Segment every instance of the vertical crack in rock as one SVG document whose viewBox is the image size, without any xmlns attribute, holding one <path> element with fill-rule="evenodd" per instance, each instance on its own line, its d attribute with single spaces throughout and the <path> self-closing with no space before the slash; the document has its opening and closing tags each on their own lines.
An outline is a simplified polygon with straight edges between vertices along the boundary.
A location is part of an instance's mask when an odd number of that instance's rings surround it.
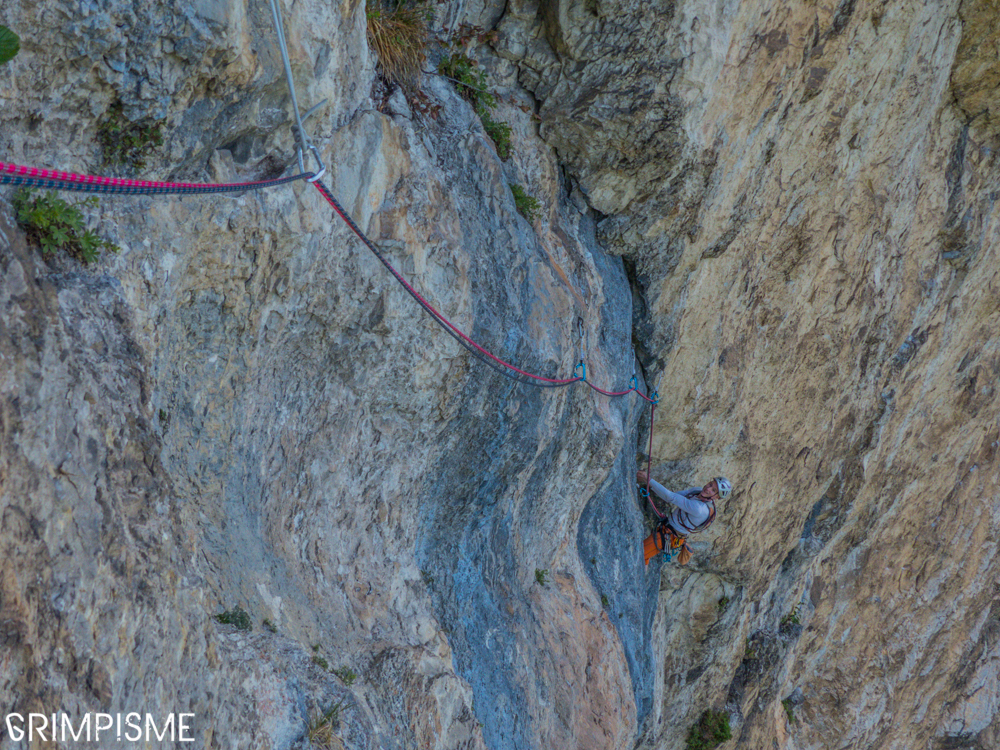
<svg viewBox="0 0 1000 750">
<path fill-rule="evenodd" d="M 606 402 L 624 435 L 610 436 L 599 420 L 581 424 L 595 402 L 585 387 L 563 392 L 537 389 L 502 381 L 469 392 L 456 417 L 465 430 L 444 437 L 446 447 L 430 481 L 430 495 L 440 501 L 422 513 L 418 560 L 426 572 L 437 612 L 455 655 L 457 671 L 473 686 L 476 712 L 490 748 L 536 747 L 589 719 L 575 699 L 547 679 L 563 669 L 553 648 L 570 648 L 586 662 L 566 667 L 584 670 L 584 682 L 572 691 L 590 694 L 592 701 L 649 705 L 652 663 L 647 632 L 656 594 L 633 552 L 641 523 L 629 487 L 621 484 L 634 460 L 635 423 L 643 408 L 633 400 Z M 599 313 L 600 340 L 589 345 L 584 356 L 614 362 L 612 378 L 627 380 L 631 367 L 631 297 L 620 259 L 604 254 L 594 241 L 592 222 L 582 237 L 604 293 Z M 597 612 L 574 611 L 571 621 L 559 605 L 552 611 L 551 597 L 564 598 L 575 575 L 562 567 L 550 569 L 551 542 L 567 531 L 561 524 L 579 517 L 574 556 L 579 555 L 597 593 L 589 603 Z M 592 691 L 602 684 L 595 667 L 601 660 L 592 626 L 578 620 L 582 617 L 609 623 L 622 643 L 635 696 L 596 696 Z M 557 468 L 569 458 L 608 477 L 601 488 L 557 481 Z M 560 636 L 558 642 L 548 633 L 553 627 L 582 641 L 583 654 Z M 554 707 L 555 717 L 538 715 L 539 700 Z M 533 572 L 545 568 L 547 583 L 538 583 Z M 492 314 L 494 321 L 510 314 L 499 309 Z M 598 600 L 603 596 L 611 605 L 605 613 Z M 547 435 L 539 435 L 538 424 L 549 424 Z M 472 416 L 485 410 L 486 420 Z M 556 729 L 545 727 L 555 718 Z"/>
</svg>

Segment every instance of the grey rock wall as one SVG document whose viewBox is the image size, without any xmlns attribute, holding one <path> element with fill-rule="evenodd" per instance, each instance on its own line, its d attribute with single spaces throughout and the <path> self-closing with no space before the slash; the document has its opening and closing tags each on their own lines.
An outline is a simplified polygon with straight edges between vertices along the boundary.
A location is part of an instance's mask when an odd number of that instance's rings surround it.
<svg viewBox="0 0 1000 750">
<path fill-rule="evenodd" d="M 996 144 L 993 101 L 995 4 L 974 2 L 893 4 L 853 1 L 827 3 L 514 3 L 500 25 L 499 53 L 520 66 L 520 79 L 539 99 L 540 132 L 567 163 L 594 207 L 609 215 L 598 223 L 601 243 L 625 257 L 640 295 L 635 328 L 650 378 L 667 395 L 654 436 L 654 461 L 662 478 L 679 485 L 725 470 L 739 489 L 697 551 L 693 571 L 665 571 L 653 639 L 658 664 L 652 720 L 640 739 L 642 747 L 682 747 L 687 728 L 707 706 L 728 710 L 738 747 L 991 747 L 998 732 L 989 695 L 996 695 L 996 651 L 982 637 L 994 627 L 996 515 L 996 394 L 990 355 L 996 347 Z"/>
<path fill-rule="evenodd" d="M 161 725 L 170 713 L 193 713 L 192 729 L 201 746 L 245 747 L 248 736 L 270 737 L 276 746 L 290 747 L 301 738 L 310 716 L 343 700 L 344 733 L 359 747 L 382 747 L 363 711 L 333 677 L 312 669 L 301 645 L 275 634 L 244 635 L 209 619 L 217 611 L 197 560 L 201 543 L 161 458 L 162 438 L 146 405 L 151 394 L 147 362 L 133 335 L 133 313 L 116 278 L 83 270 L 72 261 L 43 262 L 3 217 L 0 226 L 4 242 L 2 286 L 4 357 L 3 439 L 3 585 L 0 602 L 4 644 L 3 687 L 5 721 L 8 714 L 68 714 L 78 727 L 85 714 L 135 711 L 152 714 Z M 3 747 L 23 746 L 7 733 L 5 724 Z"/>
<path fill-rule="evenodd" d="M 654 472 L 668 486 L 687 486 L 724 471 L 738 486 L 687 568 L 640 562 L 648 521 L 631 488 L 636 459 L 647 449 L 647 409 L 635 399 L 611 401 L 583 387 L 534 390 L 499 377 L 436 328 L 307 184 L 239 196 L 103 198 L 88 220 L 123 249 L 90 268 L 28 248 L 7 216 L 0 220 L 2 363 L 0 703 L 9 711 L 195 711 L 196 747 L 320 747 L 310 723 L 337 704 L 341 723 L 328 745 L 349 748 L 678 748 L 705 708 L 726 710 L 735 734 L 724 748 L 993 747 L 996 743 L 997 358 L 995 57 L 988 33 L 998 20 L 990 3 L 777 2 L 453 2 L 435 8 L 435 29 L 468 23 L 496 30 L 493 41 L 471 47 L 500 96 L 497 117 L 512 124 L 513 158 L 502 162 L 469 105 L 439 76 L 424 76 L 422 103 L 387 95 L 366 45 L 364 5 L 305 1 L 285 10 L 293 70 L 304 106 L 328 99 L 310 124 L 336 195 L 421 294 L 501 356 L 550 376 L 569 376 L 583 346 L 591 381 L 621 390 L 633 374 L 662 394 L 652 435 Z M 294 169 L 287 96 L 266 3 L 230 2 L 6 4 L 4 24 L 31 30 L 17 59 L 0 69 L 0 151 L 5 161 L 102 172 L 96 125 L 116 100 L 130 117 L 164 118 L 166 143 L 148 158 L 148 176 L 220 181 L 256 179 Z M 530 224 L 516 212 L 510 182 L 539 198 L 542 216 Z M 252 616 L 250 634 L 216 622 L 213 615 L 239 605 Z"/>
<path fill-rule="evenodd" d="M 648 695 L 653 673 L 648 632 L 652 604 L 632 584 L 646 580 L 633 539 L 643 533 L 621 467 L 631 459 L 641 407 L 633 401 L 612 402 L 584 388 L 534 390 L 509 381 L 477 363 L 428 319 L 308 185 L 301 184 L 273 192 L 218 196 L 104 198 L 90 221 L 123 248 L 91 269 L 33 255 L 27 277 L 43 280 L 69 267 L 78 283 L 101 288 L 121 313 L 112 334 L 132 344 L 91 355 L 75 332 L 51 354 L 72 364 L 85 354 L 96 379 L 135 369 L 142 384 L 110 401 L 142 429 L 145 459 L 159 478 L 136 502 L 139 515 L 165 507 L 171 534 L 150 533 L 148 577 L 184 580 L 115 599 L 98 573 L 79 561 L 95 553 L 71 527 L 57 532 L 73 547 L 69 591 L 101 593 L 90 610 L 129 618 L 137 633 L 131 648 L 148 678 L 137 685 L 109 645 L 69 639 L 101 672 L 107 692 L 89 697 L 80 681 L 57 685 L 36 702 L 47 710 L 120 710 L 137 703 L 164 714 L 191 705 L 199 746 L 306 747 L 312 719 L 341 702 L 340 741 L 347 747 L 502 747 L 631 744 L 638 695 Z M 584 334 L 589 376 L 602 385 L 624 388 L 632 374 L 631 299 L 624 267 L 597 246 L 594 222 L 515 99 L 502 101 L 518 142 L 514 160 L 501 163 L 470 107 L 442 79 L 426 78 L 423 89 L 438 115 L 385 114 L 364 44 L 362 7 L 298 7 L 286 20 L 301 101 L 329 100 L 311 126 L 330 167 L 329 183 L 345 206 L 422 294 L 499 355 L 552 377 L 571 375 Z M 211 4 L 95 7 L 86 49 L 71 51 L 64 26 L 46 27 L 3 74 L 10 87 L 40 92 L 4 108 L 2 140 L 11 161 L 99 172 L 96 124 L 116 97 L 130 116 L 166 117 L 166 144 L 149 159 L 149 176 L 235 181 L 272 175 L 292 161 L 284 86 L 263 6 Z M 607 556 L 613 578 L 581 564 L 576 539 L 581 516 L 591 499 L 618 519 L 587 531 L 591 555 Z M 51 677 L 55 635 L 44 632 L 26 641 L 23 672 Z M 35 393 L 31 406 L 100 430 L 78 403 Z M 531 226 L 515 210 L 510 182 L 521 183 L 541 201 L 543 218 Z M 95 329 L 114 328 L 85 293 L 63 300 L 66 316 L 93 317 Z M 68 497 L 25 512 L 30 519 L 79 515 L 79 501 Z M 9 552 L 26 570 L 48 575 L 53 565 L 14 539 Z M 249 636 L 215 622 L 213 615 L 240 605 L 255 626 Z M 4 706 L 25 707 L 23 684 L 6 682 Z M 64 376 L 42 368 L 37 379 L 58 391 Z M 121 49 L 122 65 L 104 64 L 97 48 Z M 22 490 L 5 484 L 4 507 L 19 507 Z M 21 253 L 18 230 L 10 228 L 4 253 Z M 329 671 L 344 666 L 359 674 L 350 686 Z M 50 457 L 31 472 L 56 474 L 60 464 Z M 28 22 L 34 11 L 17 6 L 11 24 Z M 100 455 L 79 469 L 85 477 L 99 470 Z M 111 39 L 93 30 L 114 18 Z M 16 449 L 8 445 L 4 459 L 16 470 Z M 197 648 L 174 648 L 189 639 L 197 631 Z M 114 558 L 134 554 L 131 539 Z M 26 597 L 19 582 L 9 597 Z"/>
</svg>

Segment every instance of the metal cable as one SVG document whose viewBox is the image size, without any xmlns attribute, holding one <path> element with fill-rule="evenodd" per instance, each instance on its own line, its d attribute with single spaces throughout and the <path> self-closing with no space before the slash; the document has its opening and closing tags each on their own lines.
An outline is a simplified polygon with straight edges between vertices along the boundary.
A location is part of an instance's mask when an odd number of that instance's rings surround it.
<svg viewBox="0 0 1000 750">
<path fill-rule="evenodd" d="M 303 153 L 305 149 L 313 147 L 307 137 L 299 111 L 290 62 L 282 20 L 277 5 L 277 0 L 269 0 L 271 7 L 278 41 L 296 123 L 295 139 L 297 148 L 297 155 L 300 172 L 305 172 Z"/>
</svg>

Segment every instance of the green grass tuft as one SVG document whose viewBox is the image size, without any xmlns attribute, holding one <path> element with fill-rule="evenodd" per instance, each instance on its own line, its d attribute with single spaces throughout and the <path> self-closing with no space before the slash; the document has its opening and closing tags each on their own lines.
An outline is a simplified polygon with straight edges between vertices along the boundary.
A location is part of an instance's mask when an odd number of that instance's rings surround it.
<svg viewBox="0 0 1000 750">
<path fill-rule="evenodd" d="M 338 669 L 332 671 L 345 685 L 349 687 L 354 683 L 357 678 L 357 674 L 347 666 L 343 666 Z"/>
<path fill-rule="evenodd" d="M 311 747 L 318 748 L 322 750 L 332 750 L 336 747 L 344 747 L 339 741 L 335 743 L 334 732 L 340 728 L 340 719 L 339 714 L 343 704 L 343 699 L 325 712 L 312 714 L 307 729 L 307 735 Z"/>
<path fill-rule="evenodd" d="M 723 742 L 731 739 L 731 733 L 728 714 L 720 711 L 706 710 L 698 723 L 690 728 L 685 746 L 686 750 L 712 750 Z"/>
<path fill-rule="evenodd" d="M 222 624 L 231 625 L 242 631 L 249 631 L 252 629 L 251 618 L 247 612 L 238 605 L 232 609 L 219 614 L 215 616 L 216 620 Z"/>
<path fill-rule="evenodd" d="M 389 0 L 368 0 L 366 7 L 368 45 L 375 53 L 383 75 L 390 82 L 401 84 L 417 90 L 426 55 L 426 48 L 428 41 L 428 11 L 413 2 Z"/>
</svg>

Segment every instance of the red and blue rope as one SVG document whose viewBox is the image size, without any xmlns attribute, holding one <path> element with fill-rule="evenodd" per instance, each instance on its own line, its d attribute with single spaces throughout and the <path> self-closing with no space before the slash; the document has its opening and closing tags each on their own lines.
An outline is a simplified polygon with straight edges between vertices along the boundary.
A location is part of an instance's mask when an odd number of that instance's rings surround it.
<svg viewBox="0 0 1000 750">
<path fill-rule="evenodd" d="M 163 182 L 85 175 L 0 162 L 0 184 L 82 192 L 113 194 L 204 194 L 234 192 L 264 189 L 312 177 L 310 173 L 255 182 L 220 184 Z"/>
<path fill-rule="evenodd" d="M 416 302 L 450 335 L 475 357 L 503 375 L 518 382 L 545 388 L 564 387 L 581 381 L 597 392 L 609 397 L 622 397 L 634 392 L 655 407 L 656 397 L 649 397 L 633 386 L 623 391 L 609 391 L 592 384 L 584 377 L 550 378 L 523 370 L 497 356 L 463 332 L 416 291 L 386 258 L 374 243 L 370 241 L 336 199 L 324 183 L 308 172 L 293 176 L 261 181 L 221 184 L 153 181 L 86 175 L 0 162 L 0 184 L 93 193 L 137 195 L 142 194 L 210 194 L 264 189 L 306 179 L 312 182 L 338 215 Z"/>
</svg>

